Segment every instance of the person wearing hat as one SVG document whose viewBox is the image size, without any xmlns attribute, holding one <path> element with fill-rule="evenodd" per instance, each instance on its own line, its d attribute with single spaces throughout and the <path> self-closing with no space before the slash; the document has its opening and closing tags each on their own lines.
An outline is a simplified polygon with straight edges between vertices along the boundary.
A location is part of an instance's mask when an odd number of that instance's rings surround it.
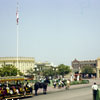
<svg viewBox="0 0 100 100">
<path fill-rule="evenodd" d="M 93 96 L 93 100 L 96 100 L 97 90 L 98 90 L 98 86 L 95 81 L 93 85 L 92 84 Z"/>
</svg>

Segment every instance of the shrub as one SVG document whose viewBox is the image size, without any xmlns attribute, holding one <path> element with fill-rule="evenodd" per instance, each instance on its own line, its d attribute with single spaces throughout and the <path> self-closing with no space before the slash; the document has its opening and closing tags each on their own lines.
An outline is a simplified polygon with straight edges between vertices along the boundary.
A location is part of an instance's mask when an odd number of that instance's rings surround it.
<svg viewBox="0 0 100 100">
<path fill-rule="evenodd" d="M 82 84 L 88 84 L 89 82 L 89 80 L 82 80 Z"/>
<path fill-rule="evenodd" d="M 89 80 L 83 80 L 79 81 L 75 81 L 71 82 L 71 85 L 83 84 L 88 84 L 89 82 Z"/>
</svg>

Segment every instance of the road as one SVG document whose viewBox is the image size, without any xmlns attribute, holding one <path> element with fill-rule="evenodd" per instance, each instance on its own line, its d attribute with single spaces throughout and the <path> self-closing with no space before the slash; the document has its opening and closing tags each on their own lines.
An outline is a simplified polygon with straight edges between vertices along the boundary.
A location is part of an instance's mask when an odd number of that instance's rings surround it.
<svg viewBox="0 0 100 100">
<path fill-rule="evenodd" d="M 35 96 L 31 98 L 24 98 L 24 100 L 92 100 L 92 92 L 91 87 L 83 87 L 85 88 L 75 89 L 68 90 L 64 90 L 57 92 L 51 92 L 47 93 L 47 95 L 40 94 L 37 96 Z"/>
</svg>

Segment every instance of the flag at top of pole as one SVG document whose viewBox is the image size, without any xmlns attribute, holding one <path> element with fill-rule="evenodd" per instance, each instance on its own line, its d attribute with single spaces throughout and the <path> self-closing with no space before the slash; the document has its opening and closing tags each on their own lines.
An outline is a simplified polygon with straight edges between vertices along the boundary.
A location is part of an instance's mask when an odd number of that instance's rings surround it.
<svg viewBox="0 0 100 100">
<path fill-rule="evenodd" d="M 16 20 L 18 26 L 19 19 L 18 8 L 18 3 L 17 1 L 17 5 L 16 16 Z"/>
</svg>

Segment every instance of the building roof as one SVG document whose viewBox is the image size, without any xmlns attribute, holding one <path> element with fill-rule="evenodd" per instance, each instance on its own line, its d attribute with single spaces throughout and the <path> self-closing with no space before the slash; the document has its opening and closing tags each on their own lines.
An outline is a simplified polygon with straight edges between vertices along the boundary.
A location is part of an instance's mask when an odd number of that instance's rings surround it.
<svg viewBox="0 0 100 100">
<path fill-rule="evenodd" d="M 17 57 L 0 57 L 0 62 L 5 61 L 17 61 Z M 18 57 L 18 60 L 23 61 L 34 61 L 36 60 L 32 57 Z"/>
</svg>

